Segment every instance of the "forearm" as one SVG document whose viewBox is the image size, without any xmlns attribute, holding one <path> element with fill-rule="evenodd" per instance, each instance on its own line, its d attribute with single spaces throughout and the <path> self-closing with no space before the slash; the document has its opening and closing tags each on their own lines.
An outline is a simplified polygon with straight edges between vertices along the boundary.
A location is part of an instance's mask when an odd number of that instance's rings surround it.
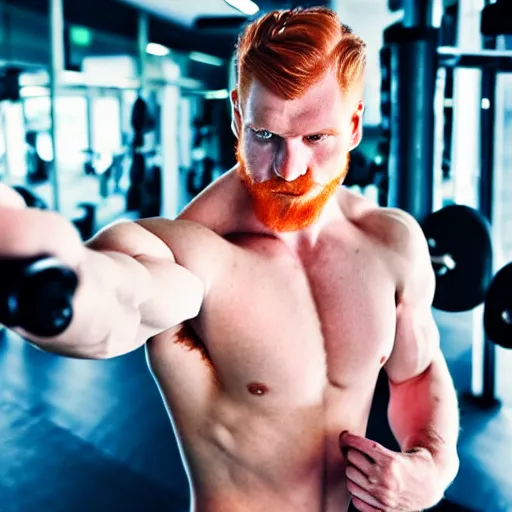
<svg viewBox="0 0 512 512">
<path fill-rule="evenodd" d="M 403 452 L 426 448 L 431 455 L 444 482 L 448 485 L 455 477 L 458 470 L 457 444 L 459 429 L 459 417 L 457 397 L 449 371 L 440 350 L 429 367 L 419 376 L 414 379 L 398 384 L 390 383 L 390 399 L 388 413 L 391 428 Z"/>
<path fill-rule="evenodd" d="M 19 330 L 24 337 L 43 350 L 71 357 L 94 359 L 108 357 L 107 353 L 115 340 L 122 337 L 127 347 L 135 342 L 134 338 L 140 323 L 139 306 L 147 299 L 150 289 L 150 279 L 147 270 L 134 259 L 121 253 L 95 251 L 84 248 L 84 254 L 79 264 L 73 269 L 77 274 L 79 285 L 72 300 L 73 316 L 71 324 L 61 335 L 51 338 L 41 338 Z"/>
<path fill-rule="evenodd" d="M 142 255 L 133 255 L 112 251 L 86 249 L 86 254 L 77 270 L 79 285 L 73 301 L 73 320 L 64 333 L 52 339 L 37 338 L 27 333 L 20 333 L 41 349 L 76 358 L 103 359 L 122 355 L 139 347 L 151 337 L 197 315 L 202 304 L 203 292 L 203 283 L 183 267 L 175 263 L 173 258 Z"/>
</svg>

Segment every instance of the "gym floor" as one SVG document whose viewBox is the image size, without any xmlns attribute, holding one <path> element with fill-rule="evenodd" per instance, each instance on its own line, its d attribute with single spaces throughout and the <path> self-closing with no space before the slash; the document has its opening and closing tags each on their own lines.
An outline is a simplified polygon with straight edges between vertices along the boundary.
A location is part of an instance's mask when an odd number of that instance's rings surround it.
<svg viewBox="0 0 512 512">
<path fill-rule="evenodd" d="M 147 368 L 143 350 L 109 361 L 88 361 L 68 359 L 43 352 L 24 342 L 18 336 L 3 331 L 0 336 L 0 512 L 49 511 L 53 512 L 154 511 L 188 512 L 188 485 L 169 421 L 157 389 Z M 464 396 L 469 389 L 471 370 L 471 324 L 468 315 L 436 314 L 441 333 L 443 348 L 460 395 L 462 426 L 459 448 L 461 466 L 458 477 L 447 493 L 446 498 L 436 511 L 512 512 L 512 387 L 505 391 L 509 401 L 494 409 L 482 410 Z M 382 377 L 377 386 L 368 435 L 390 447 L 395 446 L 386 421 L 387 383 Z"/>
</svg>

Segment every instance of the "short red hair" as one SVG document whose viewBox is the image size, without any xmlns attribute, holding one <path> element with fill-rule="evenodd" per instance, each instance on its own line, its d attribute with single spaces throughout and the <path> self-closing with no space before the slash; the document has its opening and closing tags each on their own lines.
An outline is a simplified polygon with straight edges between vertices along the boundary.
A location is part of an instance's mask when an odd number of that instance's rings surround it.
<svg viewBox="0 0 512 512">
<path fill-rule="evenodd" d="M 247 26 L 238 39 L 236 59 L 237 63 L 238 88 L 241 102 L 245 100 L 252 81 L 256 79 L 269 89 L 286 99 L 295 99 L 301 96 L 316 82 L 323 78 L 329 69 L 335 70 L 342 90 L 347 90 L 355 83 L 362 79 L 366 63 L 365 44 L 348 26 L 342 24 L 337 16 L 332 10 L 321 7 L 299 8 L 288 10 L 272 11 Z"/>
</svg>

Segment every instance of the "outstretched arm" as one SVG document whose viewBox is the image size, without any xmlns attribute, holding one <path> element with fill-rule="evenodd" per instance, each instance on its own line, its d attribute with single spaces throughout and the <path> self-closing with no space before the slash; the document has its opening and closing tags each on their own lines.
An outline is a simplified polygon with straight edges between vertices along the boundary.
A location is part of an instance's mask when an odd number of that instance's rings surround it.
<svg viewBox="0 0 512 512">
<path fill-rule="evenodd" d="M 114 224 L 99 233 L 84 246 L 69 222 L 53 213 L 25 210 L 9 212 L 18 219 L 24 214 L 27 221 L 25 238 L 15 239 L 19 245 L 24 242 L 32 250 L 44 235 L 37 235 L 39 224 L 46 223 L 45 230 L 53 235 L 43 239 L 46 245 L 35 252 L 53 253 L 78 274 L 79 285 L 73 298 L 73 320 L 67 329 L 56 337 L 42 338 L 20 329 L 15 329 L 29 341 L 43 350 L 75 358 L 96 359 L 112 358 L 137 349 L 151 337 L 197 315 L 200 309 L 204 295 L 203 281 L 185 267 L 176 263 L 174 254 L 169 245 L 158 236 L 137 223 L 126 222 Z M 167 238 L 180 242 L 181 237 L 192 238 L 182 223 L 160 220 Z"/>
</svg>

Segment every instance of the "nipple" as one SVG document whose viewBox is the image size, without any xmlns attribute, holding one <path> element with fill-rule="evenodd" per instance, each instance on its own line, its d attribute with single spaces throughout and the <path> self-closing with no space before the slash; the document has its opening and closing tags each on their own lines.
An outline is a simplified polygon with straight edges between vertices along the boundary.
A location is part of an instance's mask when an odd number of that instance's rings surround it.
<svg viewBox="0 0 512 512">
<path fill-rule="evenodd" d="M 248 392 L 252 394 L 252 395 L 261 396 L 267 393 L 270 390 L 265 385 L 259 382 L 252 382 L 247 385 Z"/>
</svg>

